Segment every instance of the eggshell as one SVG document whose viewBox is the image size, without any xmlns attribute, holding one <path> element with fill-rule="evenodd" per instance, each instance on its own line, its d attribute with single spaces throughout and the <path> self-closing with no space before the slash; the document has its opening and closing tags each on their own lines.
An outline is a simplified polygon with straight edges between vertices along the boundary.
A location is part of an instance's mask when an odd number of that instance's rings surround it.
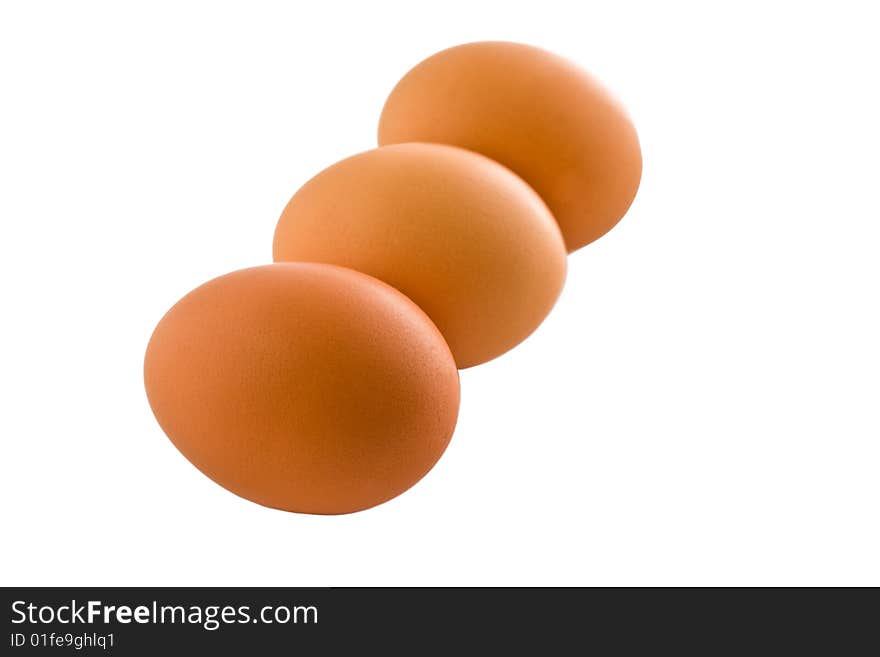
<svg viewBox="0 0 880 657">
<path fill-rule="evenodd" d="M 567 60 L 535 47 L 505 42 L 479 42 L 454 47 L 431 56 L 408 72 L 390 94 L 381 116 L 378 133 L 380 145 L 413 141 L 446 143 L 477 151 L 505 165 L 525 179 L 545 200 L 560 225 L 569 253 L 595 240 L 612 228 L 628 210 L 639 186 L 642 164 L 638 135 L 625 111 L 594 78 Z"/>
<path fill-rule="evenodd" d="M 454 360 L 438 329 L 417 306 L 393 288 L 364 274 L 324 264 L 290 263 L 250 268 L 216 278 L 186 295 L 162 318 L 151 338 L 145 358 L 145 386 L 154 414 L 171 441 L 196 467 L 220 485 L 249 500 L 282 510 L 321 514 L 338 514 L 362 510 L 393 498 L 417 482 L 441 456 L 453 432 L 459 404 L 459 382 Z"/>
<path fill-rule="evenodd" d="M 361 153 L 333 165 L 310 180 L 293 196 L 278 222 L 274 239 L 274 260 L 330 262 L 362 271 L 389 283 L 411 298 L 430 316 L 445 337 L 459 367 L 464 368 L 490 360 L 518 344 L 536 328 L 551 309 L 562 288 L 566 271 L 566 254 L 561 234 L 547 207 L 533 189 L 506 168 L 478 154 L 448 146 L 433 144 L 402 144 Z"/>
</svg>

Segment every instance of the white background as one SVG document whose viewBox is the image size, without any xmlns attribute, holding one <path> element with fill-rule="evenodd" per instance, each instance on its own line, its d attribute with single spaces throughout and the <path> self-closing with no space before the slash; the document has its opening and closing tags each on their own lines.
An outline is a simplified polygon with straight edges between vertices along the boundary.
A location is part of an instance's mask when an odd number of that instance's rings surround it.
<svg viewBox="0 0 880 657">
<path fill-rule="evenodd" d="M 877 18 L 869 3 L 718 3 L 448 2 L 185 3 L 4 2 L 0 11 L 0 263 L 2 270 L 0 457 L 1 584 L 186 585 L 880 585 L 880 311 L 880 176 Z M 154 421 L 142 390 L 142 357 L 149 335 L 164 311 L 190 288 L 230 270 L 270 261 L 273 224 L 289 197 L 311 174 L 345 156 L 374 146 L 376 123 L 385 96 L 406 69 L 441 48 L 482 38 L 530 42 L 572 58 L 607 82 L 628 107 L 640 132 L 645 164 L 641 190 L 629 214 L 611 234 L 571 256 L 568 284 L 555 310 L 538 332 L 512 353 L 461 375 L 463 397 L 458 430 L 446 455 L 427 478 L 403 496 L 370 511 L 343 517 L 310 517 L 263 509 L 221 490 L 178 454 Z"/>
</svg>

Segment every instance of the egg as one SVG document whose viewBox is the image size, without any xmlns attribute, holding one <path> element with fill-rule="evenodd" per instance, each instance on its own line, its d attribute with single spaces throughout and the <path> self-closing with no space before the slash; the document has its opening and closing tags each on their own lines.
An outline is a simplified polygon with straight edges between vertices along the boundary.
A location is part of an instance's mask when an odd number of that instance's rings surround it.
<svg viewBox="0 0 880 657">
<path fill-rule="evenodd" d="M 179 451 L 209 478 L 240 496 L 269 507 L 302 513 L 339 514 L 362 510 L 389 500 L 412 486 L 430 470 L 447 446 L 456 423 L 459 401 L 459 382 L 454 360 L 439 331 L 421 309 L 395 289 L 365 274 L 326 264 L 286 263 L 244 269 L 216 278 L 186 295 L 161 319 L 149 342 L 143 367 L 147 396 L 158 422 Z"/>
<path fill-rule="evenodd" d="M 273 248 L 275 261 L 310 261 L 332 263 L 361 271 L 393 285 L 420 306 L 441 330 L 460 369 L 483 363 L 509 350 L 530 335 L 550 311 L 562 288 L 566 272 L 566 253 L 561 234 L 549 210 L 532 188 L 508 169 L 481 155 L 446 145 L 413 143 L 388 146 L 356 155 L 326 168 L 297 191 L 285 208 L 276 227 Z"/>
<path fill-rule="evenodd" d="M 536 47 L 506 42 L 479 42 L 454 47 L 431 56 L 410 70 L 398 83 L 386 101 L 379 124 L 378 139 L 380 145 L 414 141 L 446 143 L 479 152 L 505 165 L 527 181 L 544 199 L 558 221 L 569 253 L 601 237 L 621 219 L 634 199 L 641 178 L 642 160 L 637 132 L 624 109 L 597 80 L 567 60 Z"/>
</svg>

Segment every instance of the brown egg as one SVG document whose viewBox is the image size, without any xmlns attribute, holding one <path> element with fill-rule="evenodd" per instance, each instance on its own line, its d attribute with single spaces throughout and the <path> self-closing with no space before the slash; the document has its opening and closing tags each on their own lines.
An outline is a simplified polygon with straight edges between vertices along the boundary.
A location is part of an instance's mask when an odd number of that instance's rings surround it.
<svg viewBox="0 0 880 657">
<path fill-rule="evenodd" d="M 505 42 L 478 42 L 452 48 L 429 57 L 407 73 L 390 94 L 382 113 L 378 132 L 380 145 L 414 141 L 446 143 L 479 152 L 509 167 L 529 183 L 544 199 L 560 225 L 569 253 L 597 239 L 613 227 L 629 208 L 640 182 L 642 162 L 638 136 L 625 111 L 594 78 L 565 59 L 535 47 Z"/>
<path fill-rule="evenodd" d="M 216 278 L 186 295 L 161 319 L 150 340 L 145 359 L 145 386 L 154 414 L 171 441 L 196 467 L 220 485 L 249 500 L 282 510 L 321 514 L 341 514 L 365 509 L 390 499 L 409 488 L 431 469 L 446 447 L 456 423 L 459 401 L 458 373 L 451 354 L 437 328 L 415 304 L 388 285 L 358 272 L 324 264 L 290 263 L 250 268 Z"/>
<path fill-rule="evenodd" d="M 476 153 L 437 144 L 403 144 L 369 151 L 343 160 L 315 176 L 294 195 L 279 220 L 274 237 L 275 261 L 312 261 L 333 263 L 362 271 L 391 284 L 417 303 L 437 325 L 462 369 L 499 356 L 527 337 L 544 319 L 561 291 L 566 271 L 566 254 L 561 234 L 545 204 L 531 188 L 508 169 Z"/>
</svg>

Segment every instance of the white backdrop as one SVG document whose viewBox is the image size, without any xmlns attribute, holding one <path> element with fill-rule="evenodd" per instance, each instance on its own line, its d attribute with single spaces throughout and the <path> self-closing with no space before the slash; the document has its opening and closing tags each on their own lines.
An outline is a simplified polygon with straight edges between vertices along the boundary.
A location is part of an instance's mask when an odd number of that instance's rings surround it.
<svg viewBox="0 0 880 657">
<path fill-rule="evenodd" d="M 0 254 L 3 305 L 0 342 L 2 527 L 0 583 L 8 585 L 441 585 L 880 584 L 880 412 L 880 258 L 878 40 L 870 3 L 739 3 L 724 11 L 715 3 L 447 2 L 439 3 L 4 2 L 0 11 Z M 390 503 L 349 517 L 312 517 L 267 510 L 227 493 L 197 472 L 159 431 L 142 392 L 142 357 L 149 335 L 164 311 L 190 288 L 226 271 L 270 261 L 274 221 L 295 189 L 323 166 L 372 146 L 384 97 L 407 68 L 441 48 L 482 38 L 524 41 L 570 56 L 609 84 L 629 108 L 643 141 L 644 173 L 639 196 L 621 225 L 572 257 L 566 289 L 554 312 L 531 339 L 498 360 L 462 373 L 462 408 L 457 432 L 444 458 L 418 486 Z"/>
</svg>

